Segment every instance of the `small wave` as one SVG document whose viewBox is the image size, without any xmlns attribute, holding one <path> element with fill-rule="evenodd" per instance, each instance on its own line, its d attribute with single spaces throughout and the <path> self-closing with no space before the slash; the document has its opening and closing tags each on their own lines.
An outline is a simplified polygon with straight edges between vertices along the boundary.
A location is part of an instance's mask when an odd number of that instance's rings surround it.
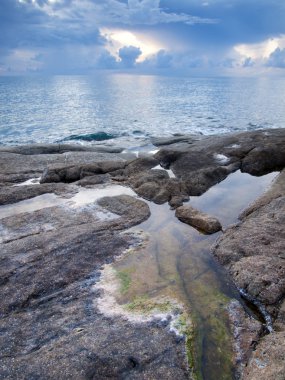
<svg viewBox="0 0 285 380">
<path fill-rule="evenodd" d="M 113 139 L 118 137 L 118 135 L 106 133 L 107 132 L 98 132 L 94 133 L 81 135 L 72 135 L 65 138 L 61 141 L 77 140 L 90 141 L 101 141 Z"/>
</svg>

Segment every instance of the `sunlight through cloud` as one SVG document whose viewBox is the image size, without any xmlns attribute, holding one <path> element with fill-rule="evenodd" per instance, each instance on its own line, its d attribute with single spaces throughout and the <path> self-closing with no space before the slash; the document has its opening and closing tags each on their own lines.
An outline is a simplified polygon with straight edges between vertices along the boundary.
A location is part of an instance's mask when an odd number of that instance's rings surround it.
<svg viewBox="0 0 285 380">
<path fill-rule="evenodd" d="M 120 48 L 127 46 L 131 46 L 136 47 L 140 49 L 142 53 L 138 58 L 137 62 L 141 62 L 145 60 L 149 56 L 155 54 L 159 51 L 164 48 L 163 46 L 156 41 L 150 39 L 150 38 L 125 30 L 113 30 L 104 28 L 100 30 L 102 35 L 106 38 L 107 42 L 106 48 L 113 56 L 118 57 L 118 52 Z"/>
</svg>

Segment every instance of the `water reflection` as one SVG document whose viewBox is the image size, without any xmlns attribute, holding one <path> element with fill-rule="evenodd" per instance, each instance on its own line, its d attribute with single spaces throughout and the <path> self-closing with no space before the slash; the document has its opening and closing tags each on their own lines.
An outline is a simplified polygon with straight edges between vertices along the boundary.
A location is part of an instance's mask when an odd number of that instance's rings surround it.
<svg viewBox="0 0 285 380">
<path fill-rule="evenodd" d="M 132 303 L 135 299 L 140 298 L 162 299 L 166 296 L 184 304 L 195 325 L 195 343 L 196 370 L 198 378 L 206 380 L 227 379 L 233 379 L 233 354 L 227 308 L 231 298 L 240 299 L 238 292 L 232 285 L 226 273 L 216 262 L 210 254 L 210 248 L 218 235 L 207 236 L 201 234 L 193 228 L 178 221 L 166 205 L 162 206 L 151 204 L 151 217 L 139 227 L 149 236 L 147 246 L 138 250 L 136 254 L 130 254 L 115 263 L 114 267 L 119 274 L 128 273 L 129 285 L 125 291 L 117 295 L 117 299 L 120 304 Z M 255 178 L 238 172 L 213 188 L 201 197 L 193 200 L 194 206 L 221 218 L 224 226 L 237 220 L 237 215 L 250 202 L 264 191 L 276 174 Z"/>
</svg>

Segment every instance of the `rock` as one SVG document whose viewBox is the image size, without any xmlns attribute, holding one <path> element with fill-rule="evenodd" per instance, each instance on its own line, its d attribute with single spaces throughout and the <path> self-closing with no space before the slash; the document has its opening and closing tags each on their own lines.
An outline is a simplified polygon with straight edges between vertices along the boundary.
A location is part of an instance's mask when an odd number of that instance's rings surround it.
<svg viewBox="0 0 285 380">
<path fill-rule="evenodd" d="M 234 281 L 238 287 L 244 289 L 255 299 L 259 300 L 262 304 L 269 305 L 274 305 L 280 300 L 285 293 L 285 264 L 284 260 L 278 257 L 266 256 L 260 254 L 248 257 L 243 257 L 237 262 L 232 264 L 230 271 L 231 271 Z"/>
<path fill-rule="evenodd" d="M 0 279 L 1 296 L 0 303 L 1 317 L 0 352 L 1 357 L 0 377 L 10 380 L 39 378 L 44 379 L 55 379 L 130 378 L 151 378 L 159 373 L 162 378 L 171 378 L 188 379 L 189 375 L 187 366 L 184 340 L 177 341 L 175 335 L 170 333 L 168 324 L 162 325 L 158 323 L 133 324 L 121 318 L 105 317 L 96 306 L 101 293 L 94 290 L 94 285 L 100 280 L 100 268 L 137 242 L 137 237 L 129 233 L 120 233 L 149 217 L 149 209 L 146 203 L 138 199 L 124 196 L 103 198 L 97 203 L 108 210 L 117 214 L 117 219 L 102 220 L 96 216 L 96 205 L 73 208 L 66 206 L 48 208 L 4 218 L 0 222 L 0 230 L 3 241 L 0 245 Z M 72 185 L 60 184 L 35 185 L 39 188 L 64 186 L 66 191 Z M 23 190 L 16 188 L 19 193 Z"/>
<path fill-rule="evenodd" d="M 230 324 L 232 330 L 233 338 L 233 344 L 235 355 L 234 362 L 235 360 L 235 374 L 238 379 L 242 378 L 244 370 L 247 364 L 249 359 L 259 340 L 263 330 L 261 322 L 248 315 L 245 311 L 242 305 L 236 300 L 232 300 L 229 305 L 228 310 L 229 310 Z"/>
<path fill-rule="evenodd" d="M 59 182 L 69 183 L 77 181 L 89 176 L 93 176 L 96 174 L 100 175 L 119 170 L 126 166 L 126 162 L 116 161 L 105 161 L 92 164 L 75 166 L 58 168 L 49 168 L 45 169 L 43 173 L 41 178 L 40 183 L 44 183 Z"/>
<path fill-rule="evenodd" d="M 201 195 L 206 192 L 209 188 L 225 179 L 229 174 L 232 171 L 225 167 L 210 167 L 208 168 L 199 170 L 192 178 L 188 178 L 184 181 L 187 191 L 190 196 L 197 196 Z"/>
<path fill-rule="evenodd" d="M 272 171 L 279 170 L 284 167 L 284 163 L 285 129 L 273 129 L 266 131 L 262 131 L 246 132 L 234 134 L 229 134 L 221 136 L 211 136 L 202 138 L 187 144 L 186 140 L 183 142 L 174 143 L 168 146 L 164 146 L 159 152 L 154 155 L 162 167 L 171 168 L 177 178 L 181 180 L 187 187 L 188 195 L 201 195 L 211 187 L 224 179 L 231 173 L 239 169 L 250 174 L 259 175 Z"/>
<path fill-rule="evenodd" d="M 121 156 L 112 153 L 91 152 L 85 151 L 81 152 L 75 151 L 62 154 L 39 154 L 25 155 L 1 151 L 0 148 L 0 176 L 1 186 L 12 184 L 19 183 L 31 178 L 40 177 L 46 168 L 50 170 L 57 168 L 61 169 L 65 167 L 82 166 L 99 162 L 111 161 L 122 162 L 126 162 Z"/>
<path fill-rule="evenodd" d="M 164 170 L 156 169 L 152 169 L 154 170 L 148 170 L 141 173 L 130 176 L 129 181 L 129 182 L 132 186 L 132 188 L 136 189 L 147 183 L 155 183 L 160 184 L 161 182 L 161 185 L 165 183 L 165 181 L 169 179 L 169 177 L 168 173 Z"/>
<path fill-rule="evenodd" d="M 272 144 L 265 145 L 263 146 L 259 146 L 250 151 L 248 155 L 244 158 L 242 162 L 241 171 L 254 175 L 260 176 L 271 172 L 276 171 L 282 170 L 285 166 L 285 149 L 284 142 L 281 140 L 280 142 L 276 141 Z"/>
<path fill-rule="evenodd" d="M 79 186 L 86 187 L 90 187 L 94 185 L 103 184 L 107 183 L 111 181 L 111 177 L 110 174 L 101 174 L 96 175 L 85 177 L 82 179 L 78 181 L 74 182 L 74 184 Z"/>
<path fill-rule="evenodd" d="M 285 251 L 285 193 L 282 197 L 280 193 L 284 187 L 285 172 L 283 171 L 269 192 L 263 196 L 242 213 L 242 222 L 236 226 L 229 228 L 219 240 L 214 249 L 214 254 L 222 264 L 226 266 L 230 272 L 237 286 L 245 289 L 253 297 L 257 299 L 266 305 L 273 305 L 277 306 L 278 301 L 282 298 L 285 292 L 285 261 L 278 255 Z"/>
<path fill-rule="evenodd" d="M 179 220 L 192 226 L 208 234 L 216 233 L 222 229 L 220 222 L 215 218 L 199 211 L 195 209 L 189 205 L 184 205 L 176 209 L 175 215 Z"/>
<path fill-rule="evenodd" d="M 65 144 L 28 144 L 30 145 L 10 146 L 0 147 L 0 152 L 14 153 L 24 155 L 30 155 L 53 154 L 60 154 L 68 152 L 96 152 L 117 153 L 121 153 L 123 150 L 123 148 L 119 147 L 96 146 L 89 146 Z"/>
<path fill-rule="evenodd" d="M 200 140 L 204 137 L 201 135 L 178 135 L 180 136 L 164 137 L 155 137 L 151 138 L 151 143 L 156 146 L 170 145 L 179 142 L 184 141 L 190 144 L 194 141 Z"/>
<path fill-rule="evenodd" d="M 220 238 L 214 248 L 213 253 L 218 259 L 229 271 L 236 285 L 244 290 L 256 304 L 261 305 L 261 310 L 269 314 L 273 324 L 273 332 L 264 336 L 256 346 L 244 369 L 242 380 L 253 380 L 284 379 L 285 367 L 285 341 L 284 337 L 285 326 L 284 309 L 285 281 L 285 261 L 281 255 L 285 250 L 285 172 L 284 168 L 269 190 L 245 210 L 240 216 L 241 222 L 237 225 L 229 228 Z M 256 164 L 261 168 L 262 164 Z M 253 167 L 257 167 L 253 162 Z"/>
<path fill-rule="evenodd" d="M 125 175 L 129 176 L 136 175 L 140 172 L 143 172 L 153 168 L 159 164 L 158 160 L 156 158 L 149 156 L 146 157 L 138 158 L 128 163 L 125 169 Z"/>
<path fill-rule="evenodd" d="M 44 194 L 50 193 L 54 193 L 59 195 L 68 194 L 66 193 L 72 194 L 75 190 L 71 188 L 72 187 L 67 188 L 66 184 L 60 183 L 52 183 L 54 184 L 32 185 L 28 185 L 16 187 L 12 187 L 12 186 L 0 188 L 0 205 L 5 205 L 14 203 L 18 202 L 38 196 Z"/>
<path fill-rule="evenodd" d="M 285 368 L 285 331 L 281 332 L 275 332 L 270 334 L 263 337 L 253 353 L 251 358 L 248 363 L 247 367 L 245 368 L 244 373 L 243 379 L 248 380 L 284 380 Z"/>
<path fill-rule="evenodd" d="M 104 197 L 99 199 L 97 203 L 102 207 L 105 208 L 113 213 L 117 214 L 123 217 L 127 215 L 131 218 L 138 223 L 146 219 L 150 216 L 150 210 L 147 204 L 144 202 L 128 195 L 120 195 L 122 196 L 110 197 Z"/>
</svg>

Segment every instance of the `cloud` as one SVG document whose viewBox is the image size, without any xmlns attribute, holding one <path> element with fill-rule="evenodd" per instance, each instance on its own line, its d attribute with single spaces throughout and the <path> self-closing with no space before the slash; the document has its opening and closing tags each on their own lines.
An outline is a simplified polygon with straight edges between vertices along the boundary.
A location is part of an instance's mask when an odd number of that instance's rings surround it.
<svg viewBox="0 0 285 380">
<path fill-rule="evenodd" d="M 117 69 L 118 67 L 118 62 L 116 59 L 109 51 L 105 50 L 104 50 L 99 56 L 96 62 L 96 65 L 95 65 L 97 69 L 109 70 L 110 69 Z"/>
<path fill-rule="evenodd" d="M 273 52 L 271 53 L 266 64 L 266 65 L 270 67 L 281 68 L 285 68 L 285 48 L 283 49 L 278 48 Z"/>
<path fill-rule="evenodd" d="M 132 46 L 125 46 L 120 49 L 118 53 L 120 60 L 121 66 L 124 68 L 133 68 L 135 65 L 136 61 L 138 58 L 142 53 L 140 49 L 140 48 Z"/>
<path fill-rule="evenodd" d="M 255 64 L 254 60 L 250 57 L 248 57 L 243 61 L 242 66 L 243 67 L 253 67 Z"/>
<path fill-rule="evenodd" d="M 130 69 L 140 71 L 156 72 L 198 70 L 219 70 L 233 71 L 238 68 L 248 71 L 250 66 L 253 71 L 259 67 L 284 68 L 285 28 L 285 2 L 278 0 L 179 0 L 0 0 L 0 69 L 2 73 L 9 70 L 20 72 L 39 71 L 57 73 L 87 73 L 95 69 Z"/>
<path fill-rule="evenodd" d="M 217 20 L 195 16 L 185 13 L 176 13 L 169 10 L 165 10 L 160 6 L 161 0 L 129 0 L 125 2 L 117 0 L 64 0 L 60 1 L 40 0 L 21 0 L 23 3 L 30 4 L 32 3 L 35 7 L 44 11 L 50 15 L 55 15 L 61 19 L 78 18 L 86 21 L 90 19 L 91 14 L 94 22 L 99 24 L 136 25 L 150 25 L 174 23 L 196 24 L 205 23 L 213 23 Z"/>
</svg>

